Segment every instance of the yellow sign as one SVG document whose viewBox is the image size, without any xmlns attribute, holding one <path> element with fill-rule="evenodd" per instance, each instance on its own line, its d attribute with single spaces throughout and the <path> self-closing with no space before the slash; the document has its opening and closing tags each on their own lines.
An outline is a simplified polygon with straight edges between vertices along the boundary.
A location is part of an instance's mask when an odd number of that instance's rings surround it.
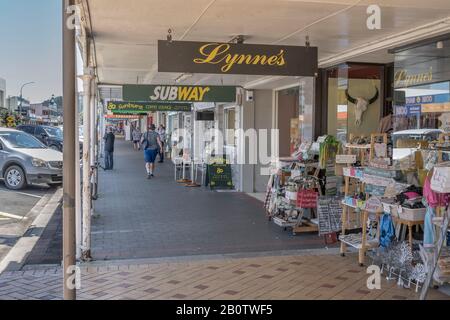
<svg viewBox="0 0 450 320">
<path fill-rule="evenodd" d="M 218 168 L 217 170 L 217 174 L 221 174 L 225 172 L 224 171 L 222 168 Z"/>
<path fill-rule="evenodd" d="M 413 85 L 417 85 L 430 82 L 433 80 L 433 70 L 431 66 L 429 70 L 429 71 L 425 73 L 413 74 L 409 74 L 407 70 L 403 69 L 396 72 L 394 78 L 394 87 L 399 88 L 405 88 Z"/>
<path fill-rule="evenodd" d="M 433 104 L 423 104 L 422 107 L 422 113 L 435 113 L 450 112 L 450 103 L 435 103 Z"/>
<path fill-rule="evenodd" d="M 282 66 L 287 65 L 284 56 L 285 52 L 282 48 L 277 55 L 270 56 L 257 54 L 230 54 L 229 52 L 232 45 L 229 44 L 208 43 L 199 48 L 199 52 L 204 58 L 197 58 L 192 61 L 196 64 L 222 64 L 221 72 L 226 73 L 231 71 L 234 65 L 259 65 L 263 66 L 267 65 L 272 66 Z"/>
</svg>

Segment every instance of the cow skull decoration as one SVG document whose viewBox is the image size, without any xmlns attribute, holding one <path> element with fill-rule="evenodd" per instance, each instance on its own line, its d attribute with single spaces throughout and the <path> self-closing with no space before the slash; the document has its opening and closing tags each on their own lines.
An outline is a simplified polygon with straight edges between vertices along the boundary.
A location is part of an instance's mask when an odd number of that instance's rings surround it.
<svg viewBox="0 0 450 320">
<path fill-rule="evenodd" d="M 348 88 L 346 91 L 346 96 L 349 102 L 353 103 L 355 106 L 355 117 L 356 121 L 355 123 L 358 128 L 361 125 L 362 121 L 363 113 L 367 110 L 368 106 L 369 106 L 375 102 L 376 102 L 379 96 L 379 91 L 377 87 L 376 89 L 376 93 L 373 98 L 369 99 L 363 98 L 362 97 L 354 98 L 353 97 L 349 95 Z"/>
</svg>

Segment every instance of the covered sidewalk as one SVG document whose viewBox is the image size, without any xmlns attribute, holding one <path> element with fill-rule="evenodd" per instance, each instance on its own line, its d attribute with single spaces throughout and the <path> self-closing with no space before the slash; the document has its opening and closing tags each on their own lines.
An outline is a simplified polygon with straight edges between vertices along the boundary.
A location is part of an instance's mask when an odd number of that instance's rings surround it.
<svg viewBox="0 0 450 320">
<path fill-rule="evenodd" d="M 123 140 L 116 140 L 115 171 L 100 172 L 99 189 L 100 198 L 94 203 L 97 217 L 92 220 L 92 253 L 95 260 L 127 259 L 241 253 L 279 252 L 289 250 L 324 248 L 324 240 L 316 234 L 304 234 L 295 236 L 270 222 L 266 218 L 262 202 L 244 193 L 216 192 L 203 188 L 188 188 L 174 182 L 173 164 L 169 160 L 162 165 L 158 164 L 155 178 L 149 182 L 146 178 L 142 153 L 133 150 L 131 143 Z"/>
</svg>

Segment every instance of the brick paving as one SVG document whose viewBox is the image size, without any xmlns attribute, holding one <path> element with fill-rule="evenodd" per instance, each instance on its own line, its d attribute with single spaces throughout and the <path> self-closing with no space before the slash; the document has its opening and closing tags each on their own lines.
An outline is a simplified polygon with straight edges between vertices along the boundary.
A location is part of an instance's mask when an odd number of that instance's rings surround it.
<svg viewBox="0 0 450 320">
<path fill-rule="evenodd" d="M 383 277 L 381 290 L 368 290 L 366 286 L 367 275 L 366 269 L 358 266 L 356 255 L 350 254 L 345 259 L 335 254 L 321 255 L 308 254 L 301 256 L 256 257 L 252 258 L 199 260 L 175 262 L 143 262 L 139 260 L 125 263 L 95 264 L 82 266 L 81 288 L 78 292 L 78 300 L 209 300 L 341 300 L 345 299 L 358 300 L 405 300 L 418 299 L 418 295 L 411 289 L 404 289 L 397 286 L 396 281 L 388 281 Z M 47 300 L 60 300 L 62 296 L 62 272 L 60 268 L 5 273 L 0 276 L 0 300 L 32 299 Z M 447 295 L 433 289 L 429 293 L 429 299 L 450 299 Z"/>
<path fill-rule="evenodd" d="M 99 183 L 99 198 L 95 203 L 95 211 L 100 216 L 92 220 L 92 257 L 97 260 L 108 260 L 169 257 L 196 255 L 226 254 L 238 252 L 260 252 L 314 248 L 324 248 L 324 240 L 315 234 L 304 234 L 295 236 L 270 222 L 266 218 L 262 202 L 243 193 L 225 193 L 213 192 L 204 188 L 187 188 L 177 184 L 174 180 L 173 165 L 170 161 L 162 165 L 157 163 L 156 177 L 150 181 L 146 179 L 142 152 L 133 151 L 131 144 L 122 140 L 116 140 L 115 171 L 100 172 Z"/>
</svg>

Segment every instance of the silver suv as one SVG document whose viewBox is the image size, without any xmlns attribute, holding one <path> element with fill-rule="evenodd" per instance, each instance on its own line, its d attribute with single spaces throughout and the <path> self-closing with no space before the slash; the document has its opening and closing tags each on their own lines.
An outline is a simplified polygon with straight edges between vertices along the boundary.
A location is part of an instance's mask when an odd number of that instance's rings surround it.
<svg viewBox="0 0 450 320">
<path fill-rule="evenodd" d="M 50 149 L 34 137 L 26 133 L 17 130 L 6 128 L 0 128 L 0 179 L 3 179 L 7 188 L 14 190 L 19 190 L 33 183 L 45 183 L 51 186 L 62 184 L 63 156 L 61 152 Z"/>
</svg>

